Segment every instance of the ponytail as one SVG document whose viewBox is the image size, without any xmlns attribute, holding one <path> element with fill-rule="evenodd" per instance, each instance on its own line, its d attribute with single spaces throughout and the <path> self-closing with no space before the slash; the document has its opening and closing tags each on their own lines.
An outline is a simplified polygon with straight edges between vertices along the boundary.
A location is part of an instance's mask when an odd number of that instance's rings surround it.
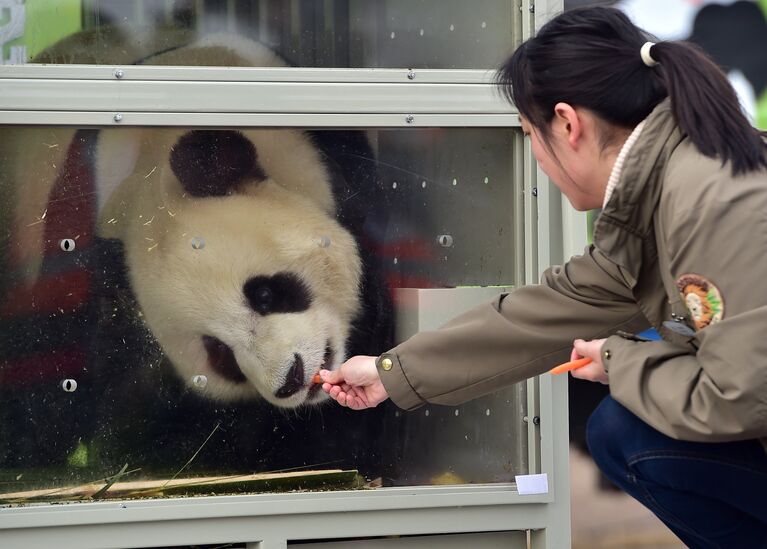
<svg viewBox="0 0 767 549">
<path fill-rule="evenodd" d="M 737 94 L 723 72 L 697 45 L 685 42 L 661 42 L 650 48 L 650 54 L 660 64 L 653 69 L 659 72 L 671 101 L 672 111 L 679 126 L 688 136 L 702 154 L 731 162 L 733 174 L 749 172 L 767 166 L 765 147 L 759 132 L 752 127 L 741 109 Z"/>
<path fill-rule="evenodd" d="M 678 126 L 704 155 L 719 158 L 723 163 L 730 162 L 734 175 L 767 167 L 767 150 L 758 131 L 752 127 L 741 110 L 737 95 L 722 71 L 698 47 L 682 42 L 659 42 L 646 51 L 658 65 L 646 64 L 640 53 L 648 35 L 636 27 L 623 12 L 615 8 L 591 7 L 566 11 L 545 24 L 536 36 L 523 43 L 497 72 L 496 81 L 502 92 L 546 139 L 556 103 L 565 102 L 591 110 L 607 122 L 631 130 L 668 96 Z"/>
</svg>

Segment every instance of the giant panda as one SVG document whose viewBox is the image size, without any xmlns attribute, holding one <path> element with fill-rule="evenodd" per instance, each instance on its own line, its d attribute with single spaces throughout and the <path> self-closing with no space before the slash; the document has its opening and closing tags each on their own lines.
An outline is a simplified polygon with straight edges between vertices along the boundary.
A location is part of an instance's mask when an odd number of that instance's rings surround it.
<svg viewBox="0 0 767 549">
<path fill-rule="evenodd" d="M 232 129 L 140 128 L 89 129 L 45 128 L 44 133 L 29 128 L 5 136 L 6 179 L 26 187 L 17 193 L 12 243 L 7 251 L 28 285 L 34 285 L 48 265 L 70 257 L 91 275 L 91 288 L 80 334 L 88 351 L 76 400 L 70 395 L 71 414 L 80 418 L 70 443 L 87 444 L 99 466 L 138 464 L 146 472 L 179 464 L 220 427 L 219 434 L 195 459 L 200 470 L 260 470 L 330 463 L 373 470 L 380 459 L 381 411 L 353 415 L 335 406 L 319 406 L 327 397 L 311 379 L 320 368 L 334 369 L 350 354 L 383 352 L 392 342 L 390 302 L 375 255 L 366 247 L 371 225 L 385 223 L 371 150 L 362 133 L 289 129 Z M 163 65 L 284 66 L 284 62 L 265 46 L 241 37 L 219 34 L 196 39 L 183 33 L 154 31 L 143 41 L 115 29 L 107 47 L 102 28 L 96 47 L 93 33 L 80 33 L 42 53 L 39 62 L 115 62 L 112 52 L 119 51 L 124 63 Z M 51 228 L 67 226 L 41 214 L 92 194 L 89 211 L 92 227 L 74 235 Z M 80 201 L 67 215 L 83 218 Z M 76 243 L 79 255 L 67 254 L 66 242 Z M 85 180 L 89 189 L 75 188 Z"/>
<path fill-rule="evenodd" d="M 354 238 L 335 219 L 335 206 L 321 158 L 306 136 L 294 130 L 190 130 L 136 132 L 129 130 L 99 136 L 97 175 L 103 168 L 114 171 L 113 151 L 138 159 L 105 206 L 98 234 L 122 241 L 131 285 L 148 327 L 185 383 L 202 374 L 207 378 L 205 392 L 215 399 L 227 401 L 259 396 L 275 405 L 291 408 L 327 397 L 311 380 L 321 367 L 333 369 L 345 358 L 351 322 L 360 311 L 361 263 Z"/>
</svg>

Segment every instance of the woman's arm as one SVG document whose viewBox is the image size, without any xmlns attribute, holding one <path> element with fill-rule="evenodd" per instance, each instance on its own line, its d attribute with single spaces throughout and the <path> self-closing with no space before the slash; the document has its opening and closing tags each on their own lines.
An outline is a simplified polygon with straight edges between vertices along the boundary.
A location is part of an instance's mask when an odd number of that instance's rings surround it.
<svg viewBox="0 0 767 549">
<path fill-rule="evenodd" d="M 647 321 L 639 310 L 617 267 L 592 246 L 581 256 L 576 256 L 563 266 L 547 270 L 540 285 L 525 286 L 465 313 L 457 317 L 438 330 L 419 333 L 377 359 L 378 373 L 389 396 L 400 408 L 413 409 L 426 402 L 453 405 L 461 403 L 546 371 L 569 356 L 575 338 L 591 339 L 605 336 L 618 329 L 633 330 L 647 327 Z"/>
</svg>

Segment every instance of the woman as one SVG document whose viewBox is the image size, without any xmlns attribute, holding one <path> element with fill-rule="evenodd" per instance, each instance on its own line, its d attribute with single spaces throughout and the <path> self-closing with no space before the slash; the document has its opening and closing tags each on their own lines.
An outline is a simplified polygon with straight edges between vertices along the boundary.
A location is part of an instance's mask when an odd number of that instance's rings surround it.
<svg viewBox="0 0 767 549">
<path fill-rule="evenodd" d="M 568 356 L 591 358 L 593 363 L 572 373 L 576 377 L 609 384 L 610 394 L 591 416 L 588 429 L 589 449 L 600 467 L 610 479 L 648 507 L 690 547 L 767 548 L 767 156 L 764 143 L 741 112 L 736 95 L 721 71 L 693 46 L 674 42 L 651 43 L 620 11 L 609 8 L 588 8 L 562 13 L 521 46 L 500 70 L 497 83 L 516 107 L 538 163 L 578 210 L 603 208 L 594 231 L 594 244 L 582 255 L 544 273 L 541 285 L 523 287 L 458 317 L 438 331 L 419 334 L 379 357 L 353 357 L 336 372 L 322 371 L 323 389 L 341 404 L 356 409 L 374 406 L 388 397 L 405 410 L 429 403 L 454 405 L 545 371 Z M 626 335 L 653 325 L 664 339 L 645 343 Z"/>
</svg>

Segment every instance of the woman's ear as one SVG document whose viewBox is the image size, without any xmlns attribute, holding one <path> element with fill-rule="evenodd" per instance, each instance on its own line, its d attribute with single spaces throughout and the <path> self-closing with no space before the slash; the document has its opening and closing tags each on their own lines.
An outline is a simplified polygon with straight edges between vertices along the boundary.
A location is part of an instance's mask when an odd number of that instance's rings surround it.
<svg viewBox="0 0 767 549">
<path fill-rule="evenodd" d="M 563 138 L 573 149 L 577 149 L 580 144 L 583 131 L 583 121 L 574 107 L 567 103 L 562 102 L 555 104 L 554 111 L 554 117 L 552 121 L 552 128 L 555 134 Z"/>
</svg>

